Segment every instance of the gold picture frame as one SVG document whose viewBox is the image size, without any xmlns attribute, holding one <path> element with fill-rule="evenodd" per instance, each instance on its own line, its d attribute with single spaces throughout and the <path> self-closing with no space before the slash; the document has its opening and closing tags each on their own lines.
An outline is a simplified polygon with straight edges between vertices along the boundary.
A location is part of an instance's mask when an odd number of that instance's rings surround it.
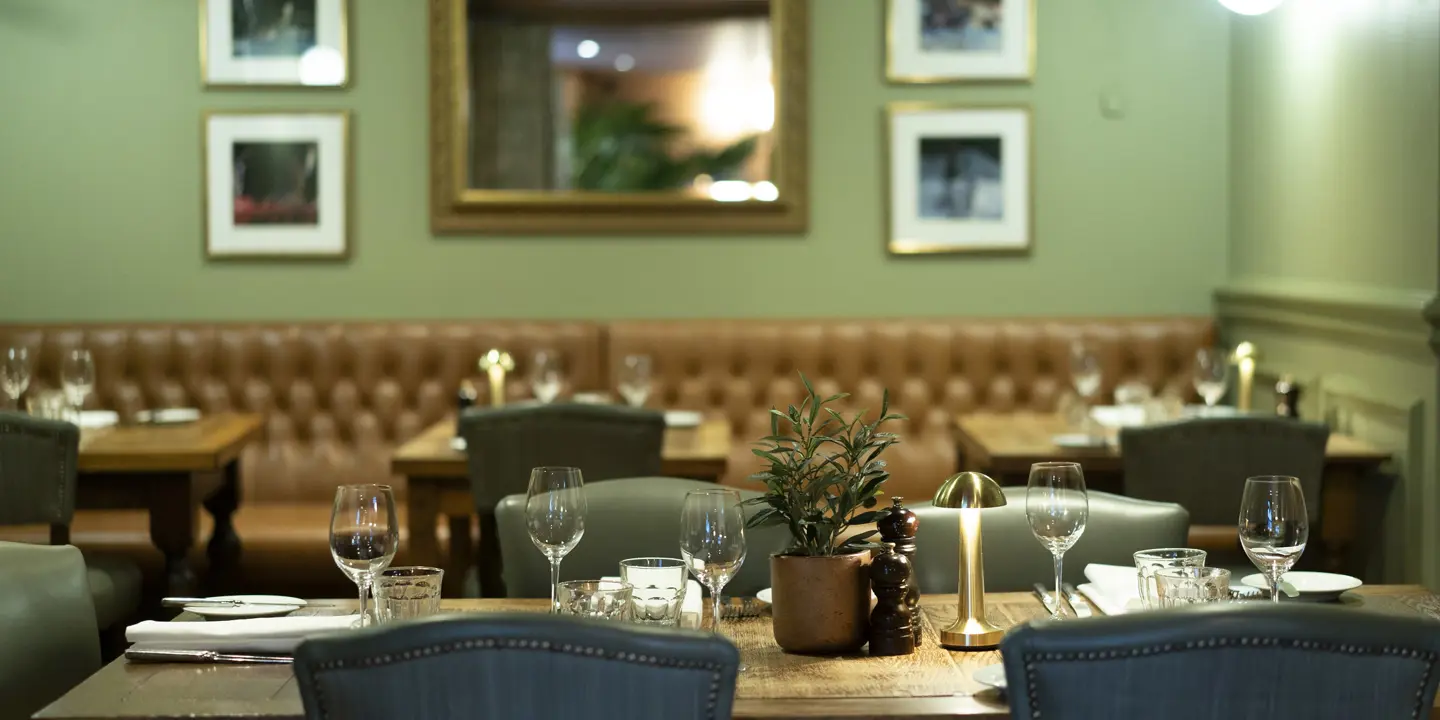
<svg viewBox="0 0 1440 720">
<path fill-rule="evenodd" d="M 469 92 L 468 45 L 466 28 L 467 0 L 430 0 L 430 215 L 432 232 L 439 234 L 647 234 L 670 233 L 700 234 L 799 233 L 807 230 L 809 219 L 809 0 L 770 0 L 776 102 L 774 183 L 779 187 L 779 197 L 772 201 L 721 202 L 683 192 L 609 193 L 574 191 L 487 190 L 468 187 L 469 114 L 464 102 Z"/>
<path fill-rule="evenodd" d="M 240 261 L 275 260 L 325 262 L 349 260 L 352 254 L 354 161 L 350 110 L 267 109 L 231 110 L 205 110 L 201 117 L 201 224 L 205 259 L 215 261 Z M 339 218 L 338 236 L 331 239 L 329 246 L 287 251 L 273 248 L 238 247 L 234 242 L 227 250 L 217 236 L 218 213 L 228 206 L 231 212 L 231 226 L 234 212 L 234 182 L 233 165 L 230 186 L 216 188 L 215 179 L 215 120 L 230 119 L 299 118 L 320 119 L 338 123 L 338 137 L 332 139 L 332 152 L 338 147 L 340 169 L 331 171 L 329 181 L 318 175 L 324 169 L 317 166 L 317 182 L 321 187 L 339 182 L 339 192 L 327 195 L 332 205 L 337 203 L 342 207 L 326 211 L 318 190 L 316 199 L 318 215 Z M 293 133 L 285 132 L 278 135 L 277 142 L 294 142 Z M 216 196 L 216 189 L 231 191 Z M 256 141 L 256 136 L 247 134 L 248 141 Z M 232 198 L 229 203 L 219 202 L 224 197 Z"/>
<path fill-rule="evenodd" d="M 893 102 L 884 109 L 882 148 L 885 171 L 885 206 L 886 248 L 889 254 L 901 256 L 956 254 L 994 256 L 1024 256 L 1033 252 L 1036 214 L 1035 189 L 1036 167 L 1034 110 L 1029 104 L 1020 103 Z M 1022 144 L 1026 151 L 1023 166 L 1025 178 L 1020 184 L 1025 206 L 1020 214 L 1024 230 L 1022 240 L 999 243 L 972 243 L 937 242 L 921 238 L 897 238 L 897 222 L 901 210 L 896 207 L 897 171 L 895 150 L 898 116 L 909 114 L 951 112 L 988 112 L 1016 112 L 1024 118 Z M 919 203 L 919 182 L 908 196 L 913 202 Z"/>
<path fill-rule="evenodd" d="M 1023 31 L 1024 41 L 1023 55 L 1025 68 L 1023 72 L 998 75 L 933 74 L 924 72 L 903 72 L 897 68 L 896 56 L 898 43 L 896 15 L 896 4 L 900 2 L 919 2 L 919 0 L 885 0 L 886 76 L 889 84 L 1001 84 L 1030 83 L 1034 80 L 1037 61 L 1037 0 L 1004 0 L 1010 2 L 1022 3 L 1027 7 L 1026 26 Z"/>
<path fill-rule="evenodd" d="M 209 22 L 211 6 L 229 5 L 240 0 L 197 0 L 199 35 L 199 63 L 202 86 L 208 89 L 243 89 L 266 90 L 303 89 L 319 90 L 348 88 L 353 81 L 353 75 L 349 47 L 349 0 L 317 0 L 317 11 L 324 3 L 333 3 L 337 6 L 338 22 L 338 37 L 333 38 L 333 49 L 328 45 L 323 46 L 332 49 L 338 55 L 342 76 L 338 82 L 325 81 L 322 77 L 316 81 L 306 82 L 298 58 L 293 79 L 288 78 L 288 71 L 282 72 L 280 68 L 265 67 L 257 72 L 258 80 L 247 80 L 231 78 L 213 80 L 212 73 L 219 70 L 212 61 L 211 52 L 218 45 L 209 35 L 213 25 Z M 280 79 L 279 74 L 287 75 Z M 332 62 L 337 58 L 330 56 Z"/>
</svg>

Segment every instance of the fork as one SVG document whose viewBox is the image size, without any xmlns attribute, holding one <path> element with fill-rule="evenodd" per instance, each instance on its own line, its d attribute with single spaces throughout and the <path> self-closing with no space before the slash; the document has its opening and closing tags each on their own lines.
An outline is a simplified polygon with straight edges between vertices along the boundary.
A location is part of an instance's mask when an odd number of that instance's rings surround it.
<svg viewBox="0 0 1440 720">
<path fill-rule="evenodd" d="M 744 597 L 742 598 L 732 598 L 728 600 L 722 600 L 721 615 L 723 619 L 740 619 L 756 617 L 762 614 L 765 608 L 756 598 Z"/>
</svg>

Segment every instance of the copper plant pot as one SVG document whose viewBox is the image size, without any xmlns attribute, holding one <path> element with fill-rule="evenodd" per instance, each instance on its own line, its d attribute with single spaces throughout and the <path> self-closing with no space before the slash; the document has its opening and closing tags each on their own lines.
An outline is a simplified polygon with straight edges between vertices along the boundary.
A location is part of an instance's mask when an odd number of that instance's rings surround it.
<svg viewBox="0 0 1440 720">
<path fill-rule="evenodd" d="M 831 557 L 811 557 L 784 555 L 771 555 L 773 634 L 778 645 L 785 651 L 800 654 L 842 654 L 856 652 L 866 643 L 870 610 L 870 582 L 868 570 L 871 555 L 867 550 L 856 553 Z"/>
</svg>

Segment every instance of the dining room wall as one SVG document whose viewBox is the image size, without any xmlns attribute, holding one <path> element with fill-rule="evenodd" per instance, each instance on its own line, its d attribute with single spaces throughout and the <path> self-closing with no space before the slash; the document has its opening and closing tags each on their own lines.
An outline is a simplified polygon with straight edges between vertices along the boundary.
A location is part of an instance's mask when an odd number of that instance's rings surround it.
<svg viewBox="0 0 1440 720">
<path fill-rule="evenodd" d="M 1263 380 L 1292 373 L 1304 387 L 1305 414 L 1395 453 L 1394 484 L 1360 533 L 1381 538 L 1369 555 L 1369 580 L 1418 581 L 1440 588 L 1440 483 L 1436 361 L 1423 308 L 1437 298 L 1440 246 L 1440 1 L 1340 3 L 1331 0 L 1290 0 L 1270 15 L 1232 19 L 1232 87 L 1230 280 L 1217 294 L 1217 307 L 1230 341 L 1249 340 L 1259 347 Z"/>
<path fill-rule="evenodd" d="M 894 86 L 884 80 L 884 3 L 880 0 L 812 0 L 812 207 L 809 233 L 787 236 L 549 237 L 437 237 L 428 230 L 427 1 L 350 0 L 353 85 L 347 90 L 208 90 L 201 85 L 197 56 L 197 3 L 167 0 L 5 0 L 0 7 L 0 276 L 0 321 L 350 318 L 1060 315 L 1205 314 L 1227 269 L 1229 24 L 1227 11 L 1211 0 L 1070 0 L 1042 3 L 1038 24 L 1038 70 L 1033 84 Z M 886 255 L 882 113 L 887 102 L 1029 102 L 1035 111 L 1038 164 L 1034 250 L 1019 257 L 936 256 L 896 257 Z M 353 257 L 345 262 L 209 262 L 202 254 L 200 113 L 208 109 L 350 109 L 353 113 Z"/>
</svg>

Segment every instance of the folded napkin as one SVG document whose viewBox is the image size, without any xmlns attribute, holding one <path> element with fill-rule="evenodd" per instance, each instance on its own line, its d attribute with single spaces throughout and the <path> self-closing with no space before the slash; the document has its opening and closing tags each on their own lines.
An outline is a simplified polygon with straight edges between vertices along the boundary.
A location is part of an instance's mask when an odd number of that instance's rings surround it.
<svg viewBox="0 0 1440 720">
<path fill-rule="evenodd" d="M 1089 582 L 1080 585 L 1077 589 L 1092 601 L 1099 610 L 1107 615 L 1118 615 L 1143 609 L 1138 591 L 1137 571 L 1132 567 L 1097 564 L 1093 563 L 1085 567 L 1084 573 Z"/>
<path fill-rule="evenodd" d="M 1144 407 L 1139 405 L 1122 405 L 1120 406 L 1095 406 L 1090 411 L 1090 416 L 1092 420 L 1104 427 L 1112 429 L 1126 427 L 1144 426 L 1146 419 Z"/>
<path fill-rule="evenodd" d="M 358 619 L 358 615 L 342 616 L 294 616 L 198 622 L 169 622 L 145 621 L 127 628 L 126 637 L 137 649 L 160 650 L 206 650 L 220 652 L 289 654 L 305 639 L 349 630 Z"/>
<path fill-rule="evenodd" d="M 686 628 L 700 628 L 703 614 L 703 590 L 699 583 L 693 579 L 688 581 L 681 606 L 680 626 Z M 617 577 L 604 577 L 600 579 L 607 581 L 621 582 L 621 578 Z"/>
</svg>

